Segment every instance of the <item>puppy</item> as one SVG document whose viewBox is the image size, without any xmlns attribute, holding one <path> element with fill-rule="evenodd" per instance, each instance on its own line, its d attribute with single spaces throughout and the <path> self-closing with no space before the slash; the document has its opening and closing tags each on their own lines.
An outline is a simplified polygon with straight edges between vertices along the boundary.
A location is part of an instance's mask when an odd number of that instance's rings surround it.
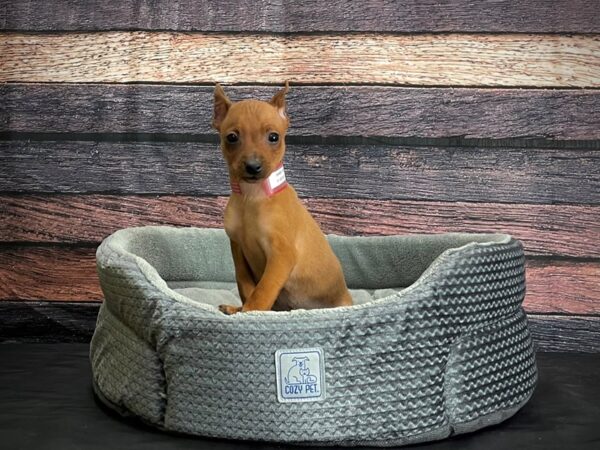
<svg viewBox="0 0 600 450">
<path fill-rule="evenodd" d="M 228 167 L 232 191 L 224 215 L 225 230 L 230 239 L 238 289 L 243 306 L 220 305 L 220 310 L 227 314 L 259 310 L 280 310 L 320 308 L 352 305 L 352 300 L 346 285 L 340 264 L 319 227 L 300 201 L 293 187 L 287 183 L 283 167 L 285 148 L 284 140 L 289 123 L 286 111 L 285 97 L 289 89 L 288 82 L 270 101 L 245 100 L 234 103 L 228 98 L 219 84 L 215 87 L 213 127 L 220 133 L 222 152 Z"/>
</svg>

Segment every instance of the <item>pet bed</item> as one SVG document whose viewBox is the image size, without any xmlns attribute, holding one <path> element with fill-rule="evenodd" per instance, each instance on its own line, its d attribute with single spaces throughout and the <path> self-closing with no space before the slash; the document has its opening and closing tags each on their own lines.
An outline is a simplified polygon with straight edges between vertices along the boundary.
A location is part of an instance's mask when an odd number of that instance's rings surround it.
<svg viewBox="0 0 600 450">
<path fill-rule="evenodd" d="M 520 242 L 504 234 L 451 234 L 375 237 L 327 237 L 341 264 L 356 305 L 330 309 L 246 313 L 226 316 L 217 309 L 218 304 L 239 302 L 228 240 L 223 230 L 150 226 L 120 230 L 104 240 L 97 252 L 98 273 L 105 297 L 91 345 L 94 391 L 103 402 L 123 415 L 133 416 L 164 430 L 221 438 L 316 444 L 393 446 L 440 439 L 498 423 L 515 414 L 530 398 L 537 380 L 534 352 L 522 304 L 525 292 L 524 256 Z"/>
</svg>

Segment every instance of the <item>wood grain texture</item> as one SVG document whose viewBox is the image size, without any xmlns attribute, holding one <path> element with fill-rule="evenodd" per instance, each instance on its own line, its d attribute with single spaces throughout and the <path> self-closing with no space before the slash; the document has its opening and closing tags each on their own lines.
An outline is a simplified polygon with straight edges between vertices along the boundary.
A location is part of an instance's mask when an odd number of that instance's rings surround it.
<svg viewBox="0 0 600 450">
<path fill-rule="evenodd" d="M 546 261 L 533 260 L 528 262 L 526 274 L 527 282 L 527 290 L 526 309 L 531 312 L 543 313 L 547 312 L 577 314 L 600 314 L 600 262 L 587 262 L 557 261 L 550 263 Z"/>
<path fill-rule="evenodd" d="M 512 235 L 523 242 L 527 255 L 545 255 L 579 257 L 600 257 L 600 226 L 600 208 L 593 206 L 549 205 L 531 205 L 429 201 L 425 202 L 411 201 L 343 199 L 318 199 L 308 198 L 305 202 L 309 210 L 326 232 L 347 235 L 379 235 L 458 232 L 483 233 L 504 232 Z"/>
<path fill-rule="evenodd" d="M 600 206 L 544 205 L 516 205 L 510 204 L 433 202 L 308 198 L 304 202 L 325 233 L 348 235 L 379 235 L 457 232 L 506 232 L 521 240 L 528 255 L 552 255 L 591 258 L 600 258 L 600 226 Z M 223 228 L 223 211 L 228 197 L 79 195 L 0 195 L 0 242 L 98 244 L 104 238 L 120 228 L 148 225 L 166 225 Z"/>
<path fill-rule="evenodd" d="M 535 345 L 537 351 L 544 352 L 569 352 L 600 353 L 600 317 L 588 316 L 573 316 L 569 317 L 561 316 L 535 315 L 529 315 L 529 325 Z"/>
<path fill-rule="evenodd" d="M 223 228 L 223 213 L 228 197 L 151 196 L 79 195 L 25 196 L 12 196 L 0 195 L 0 242 L 58 243 L 81 244 L 99 244 L 101 240 L 120 228 L 151 225 L 192 226 L 200 227 Z"/>
<path fill-rule="evenodd" d="M 279 83 L 286 79 L 306 83 L 333 83 L 473 86 L 600 87 L 600 35 L 560 35 L 492 34 L 472 35 L 464 34 L 430 35 L 353 34 L 335 35 L 194 34 L 163 32 L 112 32 L 78 33 L 56 33 L 33 34 L 9 33 L 0 35 L 0 52 L 3 56 L 3 63 L 0 67 L 0 82 L 157 82 L 202 83 L 212 82 Z"/>
<path fill-rule="evenodd" d="M 16 342 L 21 343 L 89 342 L 95 329 L 100 303 L 93 303 L 10 301 L 0 301 L 0 343 Z M 529 314 L 529 325 L 537 352 L 577 352 L 596 353 L 600 352 L 600 318 L 592 316 L 556 316 Z"/>
<path fill-rule="evenodd" d="M 359 2 L 348 0 L 331 0 L 325 5 L 319 0 L 243 0 L 221 0 L 217 2 L 205 0 L 124 0 L 120 1 L 90 0 L 83 2 L 72 0 L 1 0 L 0 5 L 0 29 L 48 31 L 57 30 L 130 30 L 235 31 L 288 32 L 340 31 L 437 32 L 561 32 L 584 33 L 600 32 L 600 14 L 595 0 L 527 0 L 421 0 L 417 1 L 367 0 Z"/>
<path fill-rule="evenodd" d="M 14 247 L 0 247 L 0 300 L 98 301 L 103 299 L 96 273 L 95 248 L 87 248 L 16 246 Z M 589 315 L 600 314 L 600 289 L 597 282 L 600 276 L 600 263 L 596 262 L 573 263 L 569 262 L 533 261 L 527 262 L 527 293 L 524 308 L 530 313 L 559 313 Z"/>
<path fill-rule="evenodd" d="M 46 343 L 69 342 L 90 342 L 95 328 L 99 307 L 98 303 L 45 302 L 15 302 L 5 301 L 0 303 L 0 343 L 26 343 L 41 342 Z"/>
<path fill-rule="evenodd" d="M 102 299 L 95 264 L 95 248 L 28 247 L 2 247 L 0 251 L 0 300 L 41 300 L 64 301 L 98 301 Z"/>
<path fill-rule="evenodd" d="M 286 170 L 290 181 L 302 197 L 324 197 L 417 200 L 527 203 L 565 203 L 600 204 L 600 152 L 591 150 L 486 148 L 381 146 L 373 145 L 325 146 L 289 145 L 286 156 Z M 225 165 L 217 145 L 197 143 L 148 143 L 0 141 L 0 166 L 5 168 L 5 176 L 0 179 L 0 191 L 31 193 L 112 193 L 193 194 L 206 196 L 229 195 L 229 188 Z"/>
<path fill-rule="evenodd" d="M 600 139 L 600 90 L 498 89 L 454 88 L 414 88 L 367 86 L 292 86 L 287 101 L 291 121 L 290 136 L 368 136 L 441 138 L 452 137 L 500 139 L 518 138 L 527 139 L 536 138 L 570 140 L 587 140 Z M 163 85 L 0 84 L 0 131 L 79 133 L 150 133 L 198 135 L 215 133 L 210 126 L 212 118 L 213 87 Z M 241 86 L 225 86 L 226 91 L 234 101 L 249 98 L 269 99 L 276 91 L 277 87 Z"/>
</svg>

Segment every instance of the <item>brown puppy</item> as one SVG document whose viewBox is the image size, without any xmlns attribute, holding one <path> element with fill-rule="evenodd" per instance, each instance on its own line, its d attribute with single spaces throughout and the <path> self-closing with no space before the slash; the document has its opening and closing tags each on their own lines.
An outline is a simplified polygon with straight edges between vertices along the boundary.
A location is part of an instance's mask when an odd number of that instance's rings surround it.
<svg viewBox="0 0 600 450">
<path fill-rule="evenodd" d="M 237 283 L 243 306 L 220 305 L 221 312 L 232 314 L 242 311 L 265 310 L 285 310 L 301 308 L 320 308 L 352 305 L 352 300 L 346 286 L 340 264 L 319 227 L 298 198 L 296 192 L 286 181 L 282 165 L 285 149 L 284 139 L 289 123 L 286 112 L 285 96 L 289 89 L 286 81 L 285 88 L 276 94 L 270 101 L 246 100 L 234 103 L 230 101 L 219 84 L 216 84 L 213 126 L 219 131 L 223 155 L 227 163 L 233 192 L 225 210 L 225 229 L 230 239 Z"/>
</svg>

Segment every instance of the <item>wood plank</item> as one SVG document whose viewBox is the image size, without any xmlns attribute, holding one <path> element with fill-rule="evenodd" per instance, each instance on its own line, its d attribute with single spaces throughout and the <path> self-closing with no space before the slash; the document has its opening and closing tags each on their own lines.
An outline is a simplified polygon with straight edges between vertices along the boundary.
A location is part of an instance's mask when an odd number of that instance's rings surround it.
<svg viewBox="0 0 600 450">
<path fill-rule="evenodd" d="M 21 343 L 44 342 L 89 342 L 95 328 L 99 304 L 93 303 L 20 302 L 1 301 L 0 306 L 0 343 L 17 342 Z M 537 351 L 544 352 L 583 352 L 596 353 L 600 352 L 600 318 L 591 316 L 563 316 L 529 315 L 529 324 Z"/>
<path fill-rule="evenodd" d="M 28 247 L 1 247 L 0 252 L 0 300 L 41 300 L 64 301 L 98 301 L 102 299 L 95 264 L 95 248 Z"/>
<path fill-rule="evenodd" d="M 497 89 L 455 88 L 415 88 L 368 86 L 292 86 L 287 98 L 291 121 L 290 136 L 352 136 L 503 139 L 517 138 L 528 140 L 536 139 L 587 140 L 600 139 L 600 92 L 596 90 Z M 186 139 L 193 139 L 204 134 L 216 135 L 210 126 L 212 118 L 213 86 L 149 85 L 7 84 L 0 84 L 0 132 L 118 133 L 184 134 Z M 234 101 L 246 98 L 270 98 L 276 91 L 277 87 L 245 86 L 227 86 L 226 91 Z"/>
<path fill-rule="evenodd" d="M 572 317 L 539 315 L 529 315 L 529 326 L 537 352 L 569 352 L 596 353 L 600 352 L 600 317 L 580 316 L 570 316 Z"/>
<path fill-rule="evenodd" d="M 99 303 L 43 302 L 7 302 L 0 302 L 0 343 L 28 343 L 41 342 L 46 343 L 69 342 L 90 342 L 96 323 L 99 307 Z"/>
<path fill-rule="evenodd" d="M 528 311 L 541 313 L 545 312 L 583 314 L 598 314 L 600 310 L 600 261 L 590 262 L 556 261 L 551 262 L 535 260 L 528 261 L 526 274 L 528 298 L 526 303 Z"/>
<path fill-rule="evenodd" d="M 124 0 L 118 1 L 94 0 L 83 2 L 64 0 L 24 0 L 16 2 L 5 2 L 11 5 L 0 10 L 0 29 L 48 31 L 57 30 L 131 30 L 230 31 L 268 32 L 363 31 L 414 32 L 556 32 L 587 33 L 600 32 L 600 14 L 595 0 L 529 0 L 525 2 L 517 0 L 424 0 L 413 2 L 370 0 L 358 2 L 347 0 L 331 0 L 325 8 L 319 0 L 305 0 L 301 2 L 290 0 L 271 1 L 257 0 L 222 0 L 217 2 L 204 0 L 179 0 L 175 2 L 163 0 Z"/>
<path fill-rule="evenodd" d="M 66 342 L 90 342 L 95 326 L 100 303 L 86 303 L 58 302 L 0 301 L 0 343 L 28 343 L 41 342 L 45 343 Z M 596 353 L 600 352 L 600 318 L 592 316 L 563 316 L 529 315 L 529 324 L 537 352 L 583 352 Z"/>
<path fill-rule="evenodd" d="M 228 197 L 151 196 L 80 195 L 24 196 L 0 195 L 0 242 L 60 243 L 96 245 L 107 236 L 120 228 L 149 225 L 193 226 L 200 227 L 223 228 L 223 213 Z"/>
<path fill-rule="evenodd" d="M 286 157 L 286 169 L 289 179 L 303 197 L 369 198 L 374 199 L 531 203 L 567 203 L 600 204 L 600 152 L 590 150 L 447 147 L 417 147 L 374 145 L 349 145 L 331 146 L 289 145 Z M 199 143 L 148 143 L 0 141 L 0 166 L 5 167 L 6 176 L 0 179 L 0 190 L 25 193 L 119 193 L 190 194 L 212 196 L 229 194 L 228 178 L 222 156 L 216 145 Z"/>
<path fill-rule="evenodd" d="M 78 33 L 53 33 L 36 34 L 8 33 L 0 35 L 0 51 L 3 55 L 3 63 L 0 67 L 0 82 L 156 82 L 205 83 L 209 82 L 280 83 L 285 79 L 305 83 L 327 83 L 476 86 L 600 87 L 600 35 L 457 34 L 427 34 L 407 35 L 385 34 L 301 35 L 194 34 L 163 32 L 112 32 Z"/>
<path fill-rule="evenodd" d="M 316 199 L 310 198 L 305 200 L 307 207 L 326 232 L 347 235 L 380 235 L 457 232 L 482 233 L 505 232 L 522 241 L 527 255 L 555 255 L 575 257 L 600 257 L 600 226 L 600 208 L 589 206 L 555 205 L 526 205 L 429 201 L 425 202 L 416 201 L 337 199 Z"/>
<path fill-rule="evenodd" d="M 532 335 L 537 351 L 544 352 L 567 352 L 600 353 L 600 317 L 588 316 L 572 317 L 540 315 L 529 315 L 529 324 Z"/>
<path fill-rule="evenodd" d="M 100 301 L 102 297 L 96 274 L 95 255 L 95 248 L 27 247 L 4 247 L 0 248 L 0 300 L 23 300 L 80 301 Z M 600 277 L 600 262 L 585 262 L 541 261 L 530 258 L 527 264 L 527 292 L 525 308 L 529 313 L 559 313 L 589 315 L 600 315 L 600 288 L 597 281 Z"/>
<path fill-rule="evenodd" d="M 396 234 L 462 232 L 482 233 L 502 231 L 511 234 L 522 241 L 528 255 L 551 255 L 600 258 L 600 226 L 600 206 L 550 205 L 524 205 L 481 203 L 466 203 L 310 198 L 303 201 L 326 233 L 349 235 L 389 235 Z M 120 228 L 147 225 L 160 225 L 214 227 L 223 227 L 223 210 L 228 197 L 151 196 L 79 195 L 0 195 L 0 242 L 97 244 L 105 237 Z"/>
</svg>

